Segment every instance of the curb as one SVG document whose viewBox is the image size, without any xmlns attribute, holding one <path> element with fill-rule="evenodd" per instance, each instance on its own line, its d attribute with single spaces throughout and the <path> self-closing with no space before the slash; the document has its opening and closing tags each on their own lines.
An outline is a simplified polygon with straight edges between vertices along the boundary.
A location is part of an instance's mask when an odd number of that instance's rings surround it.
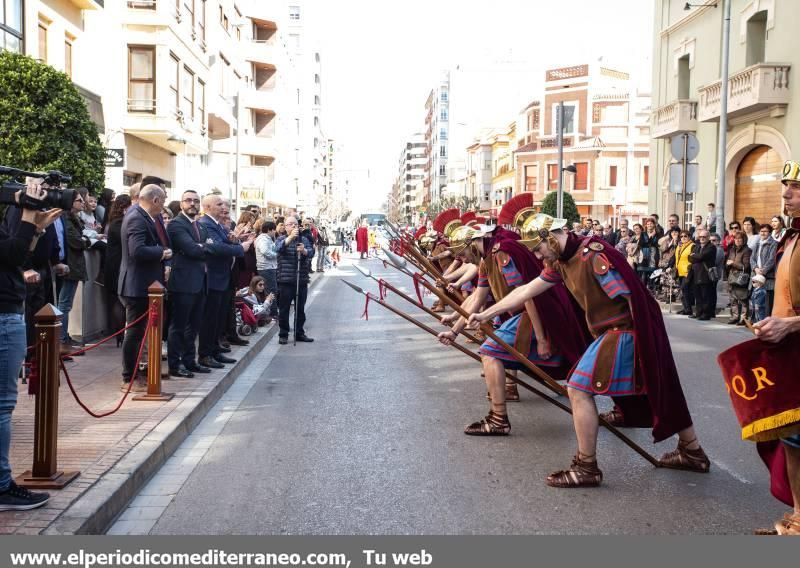
<svg viewBox="0 0 800 568">
<path fill-rule="evenodd" d="M 253 344 L 208 393 L 198 400 L 190 396 L 183 401 L 166 417 L 139 443 L 126 454 L 93 485 L 52 522 L 41 534 L 52 535 L 79 534 L 83 535 L 104 534 L 119 514 L 123 512 L 130 500 L 138 493 L 203 419 L 255 357 L 278 332 L 277 321 Z M 313 288 L 320 277 L 315 277 L 309 284 L 309 290 Z"/>
</svg>

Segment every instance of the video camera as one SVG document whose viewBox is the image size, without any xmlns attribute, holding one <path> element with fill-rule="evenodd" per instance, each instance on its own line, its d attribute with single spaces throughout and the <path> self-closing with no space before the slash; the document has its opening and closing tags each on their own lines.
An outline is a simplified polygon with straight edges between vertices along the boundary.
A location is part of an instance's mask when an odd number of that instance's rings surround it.
<svg viewBox="0 0 800 568">
<path fill-rule="evenodd" d="M 11 205 L 33 210 L 45 210 L 51 208 L 56 208 L 69 211 L 72 207 L 76 194 L 75 189 L 61 188 L 62 185 L 71 181 L 71 176 L 55 170 L 43 173 L 39 172 L 30 172 L 0 165 L 0 175 L 6 175 L 12 178 L 0 184 L 0 205 Z M 25 193 L 26 185 L 15 179 L 24 176 L 36 178 L 42 178 L 48 187 L 42 188 L 47 192 L 41 200 L 32 198 Z M 18 199 L 17 192 L 22 192 Z"/>
</svg>

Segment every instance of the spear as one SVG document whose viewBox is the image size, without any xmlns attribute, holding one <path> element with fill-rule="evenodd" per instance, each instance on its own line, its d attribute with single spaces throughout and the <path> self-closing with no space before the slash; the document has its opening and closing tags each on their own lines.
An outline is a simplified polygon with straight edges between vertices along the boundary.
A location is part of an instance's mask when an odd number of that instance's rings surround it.
<svg viewBox="0 0 800 568">
<path fill-rule="evenodd" d="M 356 285 L 342 278 L 342 282 L 349 286 L 357 292 L 362 294 L 390 311 L 434 336 L 438 336 L 438 332 L 409 315 Z M 506 372 L 506 377 L 522 387 L 533 393 L 566 412 L 572 414 L 571 408 L 557 400 L 549 396 L 535 387 Z M 477 361 L 481 362 L 481 357 L 477 354 L 457 343 L 451 342 L 451 346 Z"/>
<path fill-rule="evenodd" d="M 369 269 L 363 267 L 358 264 L 354 264 L 357 270 L 367 277 L 371 278 L 377 282 L 378 282 L 379 286 L 383 286 L 417 307 L 421 309 L 436 319 L 441 323 L 442 317 L 403 292 L 388 282 L 375 278 Z M 475 343 L 483 343 L 477 339 L 477 338 L 463 330 L 460 332 L 469 340 Z"/>
<path fill-rule="evenodd" d="M 541 382 L 555 392 L 567 397 L 566 389 L 559 384 L 548 374 L 532 362 L 524 355 L 496 335 L 490 325 L 484 324 L 482 328 L 485 334 L 493 340 L 527 369 L 536 375 Z M 651 455 L 631 440 L 599 414 L 599 422 L 607 429 L 649 462 L 656 467 L 661 467 L 660 463 Z M 440 293 L 436 287 L 417 275 L 417 279 L 429 290 L 459 313 L 464 318 L 468 320 L 469 316 L 458 303 L 453 301 L 445 295 Z"/>
</svg>

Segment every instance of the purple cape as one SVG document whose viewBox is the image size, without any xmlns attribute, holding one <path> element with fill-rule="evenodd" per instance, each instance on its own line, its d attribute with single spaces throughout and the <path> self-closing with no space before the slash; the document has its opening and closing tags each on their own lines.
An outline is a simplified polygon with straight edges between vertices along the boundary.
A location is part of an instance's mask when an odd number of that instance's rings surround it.
<svg viewBox="0 0 800 568">
<path fill-rule="evenodd" d="M 561 258 L 570 258 L 589 243 L 600 243 L 603 247 L 603 251 L 613 267 L 620 275 L 630 290 L 629 303 L 634 327 L 635 345 L 635 371 L 638 383 L 645 385 L 646 395 L 618 397 L 613 399 L 625 418 L 625 425 L 635 427 L 652 427 L 652 434 L 655 442 L 660 442 L 691 426 L 692 422 L 674 361 L 660 306 L 647 290 L 621 253 L 604 240 L 596 237 L 586 238 L 569 233 L 567 244 Z"/>
<path fill-rule="evenodd" d="M 591 337 L 587 328 L 584 315 L 564 285 L 557 285 L 533 300 L 548 336 L 557 352 L 563 356 L 568 370 L 576 364 L 591 342 Z M 498 250 L 510 255 L 525 284 L 537 278 L 543 269 L 543 263 L 526 247 L 518 242 L 520 238 L 517 233 L 498 228 L 492 237 L 485 238 L 483 247 L 499 245 Z M 493 248 L 484 248 L 486 252 Z"/>
</svg>

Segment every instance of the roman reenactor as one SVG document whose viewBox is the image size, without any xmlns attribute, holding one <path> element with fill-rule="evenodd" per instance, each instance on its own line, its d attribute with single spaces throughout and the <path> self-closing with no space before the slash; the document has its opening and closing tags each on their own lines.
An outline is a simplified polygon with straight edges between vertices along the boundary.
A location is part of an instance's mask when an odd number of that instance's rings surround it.
<svg viewBox="0 0 800 568">
<path fill-rule="evenodd" d="M 587 344 L 587 337 L 581 319 L 563 285 L 552 289 L 544 296 L 516 306 L 511 310 L 500 310 L 494 313 L 504 320 L 496 332 L 499 337 L 556 378 L 564 378 Z M 519 234 L 502 228 L 477 225 L 463 226 L 451 235 L 451 250 L 456 254 L 464 254 L 479 266 L 477 289 L 461 307 L 469 314 L 482 310 L 490 293 L 497 303 L 514 289 L 537 278 L 543 269 L 543 264 L 521 243 Z M 480 348 L 491 405 L 489 413 L 485 418 L 466 427 L 465 433 L 469 435 L 508 435 L 511 429 L 505 402 L 520 399 L 515 383 L 506 383 L 505 370 L 522 370 L 521 365 L 512 355 L 491 339 L 487 339 Z M 504 207 L 498 220 L 524 218 L 533 212 L 531 194 L 527 193 L 510 200 Z M 446 344 L 452 342 L 467 323 L 464 318 L 460 318 L 452 329 L 439 334 L 440 341 Z"/>
<path fill-rule="evenodd" d="M 456 208 L 452 208 L 443 211 L 433 220 L 432 230 L 436 235 L 436 239 L 431 250 L 431 254 L 430 258 L 439 269 L 442 274 L 447 274 L 449 269 L 454 269 L 459 265 L 454 265 L 455 257 L 448 248 L 449 244 L 449 238 L 455 229 L 462 225 L 460 211 Z M 445 306 L 437 299 L 431 309 L 435 312 L 445 312 Z"/>
<path fill-rule="evenodd" d="M 596 460 L 597 433 L 599 424 L 594 395 L 611 396 L 622 412 L 626 426 L 651 427 L 655 443 L 678 434 L 678 448 L 659 459 L 660 466 L 706 473 L 710 468 L 710 461 L 699 445 L 673 359 L 660 308 L 622 255 L 601 238 L 579 236 L 564 229 L 567 221 L 539 213 L 524 221 L 522 231 L 525 243 L 547 266 L 536 279 L 519 287 L 490 308 L 470 317 L 471 321 L 484 322 L 506 311 L 518 309 L 530 301 L 564 284 L 585 313 L 586 322 L 594 339 L 569 376 L 567 385 L 579 448 L 570 468 L 550 474 L 545 481 L 548 485 L 562 488 L 599 486 L 604 478 Z"/>
</svg>

